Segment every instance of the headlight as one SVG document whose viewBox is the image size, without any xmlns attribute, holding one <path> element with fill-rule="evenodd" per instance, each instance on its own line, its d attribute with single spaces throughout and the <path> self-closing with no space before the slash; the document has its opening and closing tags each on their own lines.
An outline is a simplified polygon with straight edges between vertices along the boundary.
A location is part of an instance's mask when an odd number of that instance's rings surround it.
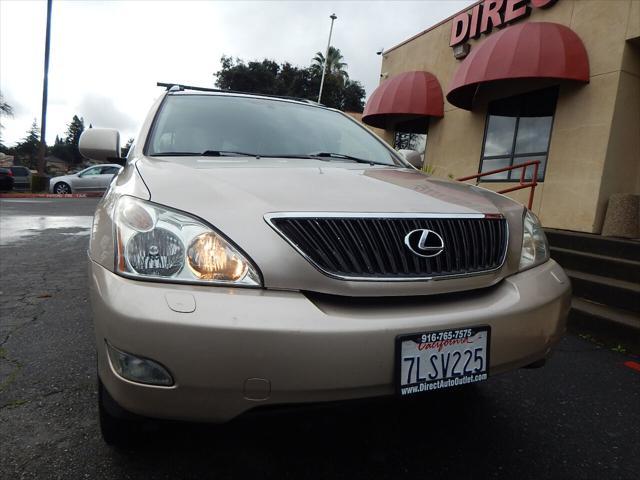
<svg viewBox="0 0 640 480">
<path fill-rule="evenodd" d="M 535 214 L 528 210 L 525 211 L 523 222 L 523 238 L 519 270 L 524 270 L 545 262 L 549 259 L 549 245 L 539 220 Z"/>
<path fill-rule="evenodd" d="M 257 270 L 243 254 L 227 240 L 197 219 L 177 211 L 129 196 L 122 196 L 117 201 L 114 217 L 116 244 L 116 271 L 126 276 L 148 279 L 161 279 L 181 282 L 249 286 L 260 286 L 260 278 Z"/>
</svg>

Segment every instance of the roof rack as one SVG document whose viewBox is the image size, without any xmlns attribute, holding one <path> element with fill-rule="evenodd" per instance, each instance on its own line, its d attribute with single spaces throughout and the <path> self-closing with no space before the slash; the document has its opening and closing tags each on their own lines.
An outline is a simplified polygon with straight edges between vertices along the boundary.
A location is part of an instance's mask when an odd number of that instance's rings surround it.
<svg viewBox="0 0 640 480">
<path fill-rule="evenodd" d="M 204 87 L 192 86 L 180 84 L 160 82 L 157 82 L 157 86 L 166 88 L 166 90 L 170 92 L 187 90 L 224 93 L 248 95 L 284 99 L 297 101 L 317 105 L 322 105 L 317 102 L 312 100 L 298 97 L 269 94 L 231 90 L 217 89 Z"/>
</svg>

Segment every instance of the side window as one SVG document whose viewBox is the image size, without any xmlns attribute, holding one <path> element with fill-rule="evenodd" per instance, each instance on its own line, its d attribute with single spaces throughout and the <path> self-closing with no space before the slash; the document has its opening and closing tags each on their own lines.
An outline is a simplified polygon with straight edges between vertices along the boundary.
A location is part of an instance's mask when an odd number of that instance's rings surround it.
<svg viewBox="0 0 640 480">
<path fill-rule="evenodd" d="M 115 167 L 112 166 L 108 167 L 103 167 L 102 170 L 102 174 L 109 174 L 114 175 L 118 173 L 119 169 L 119 167 Z"/>
<path fill-rule="evenodd" d="M 99 175 L 101 171 L 102 168 L 100 167 L 93 167 L 85 171 L 81 174 L 81 177 L 86 177 L 90 176 Z"/>
<path fill-rule="evenodd" d="M 489 104 L 480 168 L 481 173 L 536 160 L 540 161 L 537 181 L 543 181 L 545 173 L 552 128 L 558 93 L 557 87 L 550 88 L 494 101 Z M 519 181 L 522 172 L 521 168 L 491 175 L 480 179 L 484 181 Z M 534 169 L 532 165 L 526 168 L 525 180 L 531 180 Z"/>
<path fill-rule="evenodd" d="M 427 165 L 427 158 L 426 153 L 428 133 L 428 123 L 421 119 L 416 120 L 411 120 L 398 123 L 395 127 L 394 138 L 394 149 L 398 150 L 407 149 L 417 151 L 421 156 L 424 164 Z"/>
<path fill-rule="evenodd" d="M 426 152 L 427 134 L 415 133 L 411 133 L 396 131 L 394 135 L 394 146 L 395 150 L 406 149 L 414 150 L 418 152 L 424 157 Z"/>
</svg>

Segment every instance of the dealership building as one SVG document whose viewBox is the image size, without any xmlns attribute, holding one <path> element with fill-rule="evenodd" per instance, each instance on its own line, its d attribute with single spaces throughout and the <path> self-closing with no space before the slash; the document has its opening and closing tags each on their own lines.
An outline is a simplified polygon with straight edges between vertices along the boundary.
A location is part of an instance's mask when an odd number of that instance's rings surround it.
<svg viewBox="0 0 640 480">
<path fill-rule="evenodd" d="M 502 171 L 477 179 L 481 187 L 501 191 L 537 180 L 532 206 L 546 227 L 601 234 L 612 196 L 639 199 L 640 189 L 640 0 L 482 0 L 453 16 L 382 53 L 381 83 L 369 98 L 361 119 L 397 148 L 410 148 L 422 152 L 426 169 L 438 177 L 458 178 L 495 170 Z M 526 188 L 506 193 L 527 205 L 530 190 Z M 501 170 L 525 162 L 530 166 L 523 169 Z M 638 207 L 636 203 L 634 221 L 638 222 Z"/>
</svg>

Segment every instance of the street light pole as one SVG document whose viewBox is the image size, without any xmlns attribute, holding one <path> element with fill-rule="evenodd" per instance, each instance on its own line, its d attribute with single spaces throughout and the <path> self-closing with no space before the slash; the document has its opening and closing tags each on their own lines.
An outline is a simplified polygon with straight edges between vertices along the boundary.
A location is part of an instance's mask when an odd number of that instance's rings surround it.
<svg viewBox="0 0 640 480">
<path fill-rule="evenodd" d="M 318 103 L 320 103 L 322 94 L 324 81 L 327 67 L 329 50 L 330 46 L 333 26 L 334 22 L 337 18 L 334 12 L 330 17 L 331 19 L 331 24 L 327 47 L 325 55 L 323 68 L 320 87 L 318 98 Z"/>
<path fill-rule="evenodd" d="M 39 176 L 44 176 L 45 172 L 45 165 L 46 143 L 45 139 L 46 131 L 47 98 L 48 94 L 48 75 L 49 63 L 50 41 L 51 18 L 52 4 L 52 0 L 47 0 L 47 15 L 46 30 L 45 45 L 44 68 L 43 86 L 42 105 L 41 130 L 39 151 L 38 152 L 38 172 Z"/>
</svg>

